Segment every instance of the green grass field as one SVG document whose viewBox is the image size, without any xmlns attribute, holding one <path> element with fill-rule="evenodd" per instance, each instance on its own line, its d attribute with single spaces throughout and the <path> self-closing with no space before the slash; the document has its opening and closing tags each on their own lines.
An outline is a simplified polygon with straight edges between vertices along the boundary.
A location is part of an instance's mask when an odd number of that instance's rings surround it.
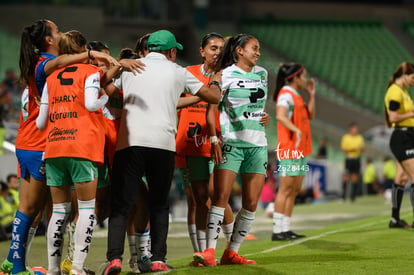
<svg viewBox="0 0 414 275">
<path fill-rule="evenodd" d="M 191 243 L 187 236 L 187 227 L 185 223 L 171 222 L 168 243 L 168 263 L 175 268 L 170 274 L 322 274 L 414 274 L 414 265 L 412 265 L 412 245 L 414 241 L 414 229 L 389 229 L 388 224 L 391 207 L 382 197 L 359 197 L 355 203 L 334 201 L 317 204 L 299 205 L 295 208 L 292 223 L 293 230 L 307 234 L 306 238 L 294 241 L 276 242 L 270 241 L 272 226 L 272 220 L 266 217 L 263 211 L 258 211 L 251 233 L 255 236 L 257 240 L 246 240 L 240 250 L 240 254 L 256 261 L 256 265 L 243 266 L 189 267 L 192 253 Z M 106 230 L 95 230 L 94 239 L 87 261 L 86 266 L 96 271 L 105 260 L 106 246 Z M 31 266 L 47 266 L 46 246 L 45 237 L 36 237 L 32 246 L 29 262 Z M 408 195 L 403 200 L 402 216 L 408 223 L 412 222 L 412 213 Z M 127 263 L 129 252 L 126 246 L 122 275 L 127 274 L 129 269 Z M 219 241 L 216 258 L 220 258 L 226 242 L 222 237 Z M 8 243 L 4 242 L 0 244 L 0 254 L 3 259 L 6 255 Z"/>
</svg>

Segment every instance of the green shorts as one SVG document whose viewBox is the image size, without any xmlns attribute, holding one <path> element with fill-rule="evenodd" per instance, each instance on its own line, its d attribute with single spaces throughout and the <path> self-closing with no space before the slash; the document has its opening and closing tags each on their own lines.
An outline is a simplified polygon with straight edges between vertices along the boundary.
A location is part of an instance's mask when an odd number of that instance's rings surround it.
<svg viewBox="0 0 414 275">
<path fill-rule="evenodd" d="M 292 159 L 288 159 L 280 160 L 279 163 L 276 168 L 275 172 L 279 174 L 279 175 L 283 177 L 288 176 L 306 176 L 306 175 L 309 170 L 309 166 L 307 163 L 307 157 L 303 157 L 305 158 Z"/>
<path fill-rule="evenodd" d="M 61 186 L 72 185 L 72 183 L 86 182 L 91 181 L 98 176 L 98 170 L 95 162 L 85 159 L 80 158 L 64 157 L 60 157 L 56 158 L 51 158 L 46 160 L 46 164 L 47 186 Z"/>
<path fill-rule="evenodd" d="M 188 168 L 189 172 L 189 180 L 190 182 L 195 181 L 199 181 L 204 180 L 208 181 L 210 177 L 210 174 L 213 173 L 214 169 L 214 165 L 213 161 L 209 158 L 200 156 L 187 156 L 185 157 L 186 163 L 186 167 Z"/>
<path fill-rule="evenodd" d="M 266 171 L 268 162 L 268 157 L 267 146 L 259 147 L 249 147 L 245 148 L 241 147 L 235 147 L 228 145 L 223 145 L 222 150 L 223 155 L 222 162 L 216 166 L 216 169 L 225 169 L 230 170 L 236 173 L 240 172 L 242 174 L 246 173 L 250 173 L 261 174 L 266 175 Z"/>
</svg>

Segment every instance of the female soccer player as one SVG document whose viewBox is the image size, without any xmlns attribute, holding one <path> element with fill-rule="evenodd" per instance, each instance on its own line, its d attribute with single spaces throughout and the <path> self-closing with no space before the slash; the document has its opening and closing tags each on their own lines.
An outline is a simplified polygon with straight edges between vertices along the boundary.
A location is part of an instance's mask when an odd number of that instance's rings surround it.
<svg viewBox="0 0 414 275">
<path fill-rule="evenodd" d="M 230 242 L 220 260 L 220 264 L 255 264 L 255 262 L 238 255 L 239 247 L 250 230 L 255 217 L 256 208 L 265 179 L 267 162 L 267 142 L 264 127 L 260 121 L 263 115 L 267 96 L 267 71 L 255 64 L 260 56 L 260 46 L 258 40 L 249 34 L 240 34 L 228 39 L 218 59 L 216 71 L 222 70 L 222 88 L 223 93 L 219 107 L 220 117 L 220 125 L 222 137 L 222 149 L 217 143 L 212 149 L 215 166 L 214 177 L 214 194 L 211 207 L 208 214 L 207 231 L 207 249 L 202 252 L 194 253 L 194 260 L 208 266 L 216 266 L 215 251 L 218 236 L 223 220 L 225 208 L 228 204 L 232 186 L 240 170 L 242 181 L 242 208 L 235 219 L 235 223 Z M 215 82 L 210 82 L 210 86 L 219 84 Z M 215 139 L 211 143 L 216 144 Z"/>
<path fill-rule="evenodd" d="M 43 19 L 38 20 L 24 28 L 21 37 L 20 56 L 19 63 L 21 74 L 20 78 L 28 87 L 28 93 L 29 97 L 25 115 L 21 114 L 19 128 L 16 140 L 16 154 L 21 172 L 20 197 L 20 204 L 15 216 L 15 221 L 13 225 L 13 231 L 15 235 L 11 243 L 8 256 L 1 265 L 1 271 L 5 273 L 28 273 L 25 266 L 25 244 L 27 240 L 29 231 L 34 219 L 38 213 L 43 208 L 48 196 L 48 189 L 45 183 L 46 179 L 44 162 L 43 158 L 47 133 L 41 132 L 37 129 L 35 122 L 39 112 L 37 102 L 42 93 L 46 78 L 50 74 L 56 69 L 70 64 L 87 60 L 91 58 L 103 59 L 107 64 L 118 63 L 115 59 L 105 54 L 93 51 L 85 52 L 75 55 L 63 55 L 56 58 L 59 52 L 59 41 L 61 34 L 56 24 L 51 21 Z"/>
<path fill-rule="evenodd" d="M 77 196 L 78 208 L 78 219 L 74 233 L 75 245 L 71 274 L 84 274 L 83 265 L 90 248 L 93 229 L 96 223 L 95 210 L 95 202 L 97 182 L 97 165 L 103 164 L 103 154 L 105 138 L 105 129 L 103 113 L 101 109 L 108 100 L 108 95 L 98 97 L 101 91 L 100 83 L 101 71 L 98 67 L 87 64 L 77 64 L 67 66 L 53 72 L 48 78 L 42 95 L 40 111 L 36 123 L 39 129 L 44 130 L 47 134 L 45 153 L 47 179 L 47 183 L 51 191 L 53 206 L 53 212 L 48 228 L 48 274 L 61 274 L 60 265 L 64 228 L 71 209 L 71 185 L 74 184 Z M 86 52 L 86 40 L 79 31 L 71 31 L 63 34 L 59 44 L 60 54 L 73 54 Z M 117 64 L 117 70 L 121 66 Z"/>
<path fill-rule="evenodd" d="M 407 176 L 414 180 L 414 156 L 413 152 L 414 148 L 414 105 L 408 90 L 414 83 L 414 64 L 406 62 L 400 64 L 389 81 L 384 101 L 386 123 L 390 127 L 394 128 L 390 141 L 390 148 L 397 161 L 397 171 L 392 190 L 392 216 L 389 225 L 390 228 L 403 228 L 410 227 L 405 221 L 400 219 L 399 214 L 405 185 L 407 182 Z M 410 194 L 412 206 L 414 210 L 414 186 L 412 185 Z"/>
<path fill-rule="evenodd" d="M 275 206 L 273 216 L 273 229 L 272 240 L 282 240 L 295 239 L 303 236 L 295 233 L 290 230 L 290 223 L 295 199 L 301 188 L 303 179 L 308 170 L 306 156 L 310 155 L 312 151 L 311 136 L 309 120 L 314 118 L 315 114 L 315 92 L 313 79 L 310 79 L 308 83 L 306 77 L 307 73 L 305 68 L 301 65 L 296 63 L 290 64 L 282 64 L 279 69 L 276 81 L 276 88 L 272 98 L 276 101 L 276 111 L 278 142 L 276 153 L 278 164 L 276 170 L 279 174 L 279 189 L 275 201 Z M 304 89 L 308 95 L 308 105 L 305 105 L 304 101 L 297 91 Z"/>
</svg>

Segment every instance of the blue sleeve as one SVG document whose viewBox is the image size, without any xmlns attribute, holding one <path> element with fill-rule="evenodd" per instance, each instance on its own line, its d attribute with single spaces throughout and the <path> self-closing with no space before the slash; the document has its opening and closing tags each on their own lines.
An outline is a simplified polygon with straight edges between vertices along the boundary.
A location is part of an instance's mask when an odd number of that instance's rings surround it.
<svg viewBox="0 0 414 275">
<path fill-rule="evenodd" d="M 38 64 L 36 68 L 36 74 L 35 72 L 36 78 L 36 85 L 39 92 L 40 96 L 42 96 L 43 88 L 45 84 L 47 75 L 46 74 L 44 70 L 45 64 L 51 59 L 45 59 Z"/>
</svg>

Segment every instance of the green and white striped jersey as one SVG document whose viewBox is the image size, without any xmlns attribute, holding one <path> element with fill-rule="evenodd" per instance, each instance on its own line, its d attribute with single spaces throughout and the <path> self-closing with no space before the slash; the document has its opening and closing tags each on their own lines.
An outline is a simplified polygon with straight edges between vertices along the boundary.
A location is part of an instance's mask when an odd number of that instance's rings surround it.
<svg viewBox="0 0 414 275">
<path fill-rule="evenodd" d="M 267 72 L 264 68 L 257 66 L 253 67 L 252 72 L 245 72 L 234 64 L 223 70 L 222 77 L 222 88 L 223 92 L 220 104 L 219 103 L 221 135 L 224 143 L 238 147 L 258 147 L 267 146 L 267 141 L 265 133 L 265 127 L 261 125 L 260 120 L 264 112 L 267 96 Z"/>
</svg>

